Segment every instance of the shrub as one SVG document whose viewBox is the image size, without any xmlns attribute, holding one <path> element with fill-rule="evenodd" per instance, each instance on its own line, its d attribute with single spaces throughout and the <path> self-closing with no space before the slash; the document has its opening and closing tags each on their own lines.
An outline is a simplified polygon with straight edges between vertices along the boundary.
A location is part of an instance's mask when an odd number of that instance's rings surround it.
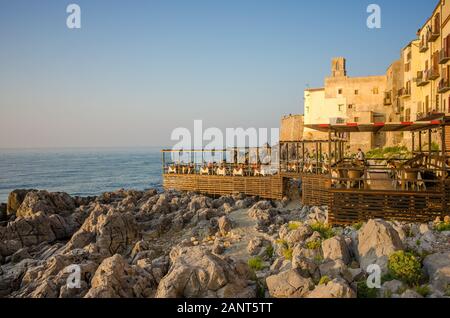
<svg viewBox="0 0 450 318">
<path fill-rule="evenodd" d="M 446 231 L 450 231 L 450 222 L 440 222 L 435 225 L 435 229 L 440 232 Z"/>
<path fill-rule="evenodd" d="M 363 222 L 359 222 L 352 225 L 352 227 L 357 231 L 359 231 L 362 227 L 364 224 Z"/>
<path fill-rule="evenodd" d="M 411 253 L 402 251 L 398 251 L 393 254 L 389 257 L 389 262 L 388 267 L 391 274 L 394 278 L 402 281 L 409 285 L 418 285 L 423 276 L 421 268 L 421 264 L 418 258 Z"/>
<path fill-rule="evenodd" d="M 288 225 L 288 229 L 291 231 L 296 230 L 300 227 L 301 223 L 299 222 L 290 222 Z"/>
<path fill-rule="evenodd" d="M 420 286 L 416 287 L 416 292 L 421 295 L 421 296 L 426 297 L 431 294 L 430 288 L 426 285 L 422 285 L 424 286 Z"/>
<path fill-rule="evenodd" d="M 286 260 L 292 260 L 293 254 L 293 249 L 291 248 L 284 248 L 283 251 L 283 255 Z"/>
<path fill-rule="evenodd" d="M 369 288 L 365 280 L 362 280 L 364 281 L 357 282 L 357 297 L 360 298 L 377 298 L 377 289 L 373 288 Z"/>
<path fill-rule="evenodd" d="M 409 156 L 410 154 L 406 146 L 396 146 L 394 147 L 378 148 L 371 150 L 367 152 L 366 157 L 369 159 L 381 159 L 400 158 L 405 158 Z"/>
<path fill-rule="evenodd" d="M 274 254 L 274 249 L 272 245 L 268 245 L 270 246 L 267 246 L 265 250 L 265 255 L 266 253 L 267 257 L 272 258 Z"/>
<path fill-rule="evenodd" d="M 317 231 L 321 236 L 322 238 L 327 239 L 334 237 L 334 233 L 333 228 L 329 225 L 324 224 L 324 223 L 317 222 L 313 224 L 312 223 L 311 227 L 313 231 Z"/>
<path fill-rule="evenodd" d="M 321 242 L 322 244 L 321 240 L 312 240 L 308 242 L 305 245 L 306 248 L 310 250 L 315 250 L 320 248 L 321 246 Z"/>
<path fill-rule="evenodd" d="M 264 265 L 263 260 L 259 257 L 253 257 L 248 260 L 248 266 L 255 271 L 259 271 L 263 269 L 264 269 Z"/>
<path fill-rule="evenodd" d="M 319 285 L 325 285 L 332 280 L 327 276 L 323 276 L 320 278 Z"/>
</svg>

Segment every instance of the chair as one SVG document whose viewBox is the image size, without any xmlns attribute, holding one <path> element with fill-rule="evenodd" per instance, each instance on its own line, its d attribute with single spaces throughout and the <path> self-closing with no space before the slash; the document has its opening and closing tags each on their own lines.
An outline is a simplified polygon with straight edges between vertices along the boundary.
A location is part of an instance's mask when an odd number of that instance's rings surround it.
<svg viewBox="0 0 450 318">
<path fill-rule="evenodd" d="M 218 169 L 217 167 L 216 174 L 219 176 L 226 176 L 226 168 L 224 167 L 219 167 Z"/>
<path fill-rule="evenodd" d="M 202 167 L 200 170 L 200 175 L 209 175 L 210 171 L 208 167 Z"/>
<path fill-rule="evenodd" d="M 174 166 L 169 166 L 168 169 L 168 174 L 176 174 L 177 172 L 177 168 Z"/>
</svg>

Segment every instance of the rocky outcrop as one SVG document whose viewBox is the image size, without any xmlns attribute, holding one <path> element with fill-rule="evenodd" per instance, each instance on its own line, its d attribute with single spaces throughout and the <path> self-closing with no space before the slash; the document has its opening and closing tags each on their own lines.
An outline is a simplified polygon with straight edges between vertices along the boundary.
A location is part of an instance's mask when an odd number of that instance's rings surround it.
<svg viewBox="0 0 450 318">
<path fill-rule="evenodd" d="M 307 298 L 356 298 L 356 293 L 344 280 L 338 279 L 334 279 L 334 280 L 318 286 L 311 292 L 307 296 Z"/>
<path fill-rule="evenodd" d="M 138 226 L 133 215 L 128 212 L 124 213 L 101 205 L 96 206 L 79 230 L 74 234 L 66 246 L 67 250 L 82 248 L 86 248 L 93 253 L 98 253 L 103 256 L 107 257 L 116 254 L 124 254 L 131 251 L 135 243 L 140 237 Z"/>
<path fill-rule="evenodd" d="M 369 265 L 374 264 L 379 265 L 383 273 L 387 273 L 388 257 L 396 251 L 401 250 L 404 248 L 403 244 L 397 232 L 388 222 L 381 220 L 369 220 L 360 230 L 358 236 L 358 245 L 357 250 L 361 268 L 366 271 Z"/>
<path fill-rule="evenodd" d="M 11 192 L 8 197 L 7 210 L 7 215 L 15 215 L 20 206 L 24 200 L 27 194 L 32 191 L 38 191 L 36 190 L 31 190 L 19 189 Z"/>
<path fill-rule="evenodd" d="M 448 292 L 448 289 L 450 285 L 450 252 L 443 253 L 437 253 L 430 255 L 425 258 L 423 262 L 424 268 L 430 279 L 430 282 L 435 288 L 444 293 Z"/>
<path fill-rule="evenodd" d="M 27 193 L 23 201 L 20 205 L 16 212 L 16 216 L 25 218 L 30 217 L 39 212 L 46 214 L 44 215 L 60 214 L 64 215 L 65 214 L 73 212 L 76 206 L 74 199 L 70 197 L 67 193 L 50 193 L 46 191 L 32 191 Z"/>
<path fill-rule="evenodd" d="M 131 298 L 135 297 L 142 298 L 146 298 L 150 297 L 154 294 L 154 290 L 156 283 L 151 274 L 145 270 L 137 266 L 131 266 L 125 261 L 121 255 L 117 254 L 104 260 L 97 269 L 91 281 L 91 287 L 85 296 L 85 298 Z"/>
<path fill-rule="evenodd" d="M 351 260 L 350 252 L 347 245 L 344 236 L 336 236 L 322 242 L 322 247 L 323 255 L 326 260 L 330 260 L 334 261 L 339 259 L 343 261 L 345 264 L 349 264 Z"/>
<path fill-rule="evenodd" d="M 310 278 L 306 278 L 300 275 L 300 273 L 296 270 L 288 270 L 276 275 L 270 276 L 266 279 L 266 282 L 270 296 L 276 298 L 301 298 L 306 296 L 314 287 L 314 283 Z"/>
<path fill-rule="evenodd" d="M 249 277 L 246 277 L 247 273 L 243 274 L 237 271 L 235 265 L 231 260 L 227 261 L 200 247 L 188 247 L 175 247 L 170 254 L 172 265 L 167 275 L 161 280 L 156 293 L 156 298 L 179 298 L 184 297 L 188 298 L 211 297 L 234 297 L 238 298 L 247 297 L 255 297 L 256 293 L 256 285 L 248 285 L 247 281 Z"/>
</svg>

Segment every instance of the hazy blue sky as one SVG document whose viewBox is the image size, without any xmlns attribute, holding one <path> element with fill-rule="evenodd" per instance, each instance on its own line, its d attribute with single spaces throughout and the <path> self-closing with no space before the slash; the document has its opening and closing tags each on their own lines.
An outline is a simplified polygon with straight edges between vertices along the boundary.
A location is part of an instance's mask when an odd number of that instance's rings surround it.
<svg viewBox="0 0 450 318">
<path fill-rule="evenodd" d="M 331 57 L 346 56 L 350 75 L 372 75 L 384 73 L 389 64 L 399 57 L 400 49 L 409 42 L 431 13 L 438 0 L 340 0 L 303 1 L 297 0 L 156 0 L 141 1 L 59 0 L 0 0 L 0 147 L 146 146 L 167 145 L 173 128 L 180 126 L 191 128 L 195 119 L 204 119 L 204 126 L 225 127 L 278 127 L 281 115 L 303 112 L 303 88 L 323 85 L 323 77 L 329 74 Z M 82 10 L 82 29 L 70 31 L 66 26 L 66 6 L 71 3 L 78 3 Z M 382 30 L 371 30 L 366 27 L 366 8 L 372 2 L 382 7 Z"/>
</svg>

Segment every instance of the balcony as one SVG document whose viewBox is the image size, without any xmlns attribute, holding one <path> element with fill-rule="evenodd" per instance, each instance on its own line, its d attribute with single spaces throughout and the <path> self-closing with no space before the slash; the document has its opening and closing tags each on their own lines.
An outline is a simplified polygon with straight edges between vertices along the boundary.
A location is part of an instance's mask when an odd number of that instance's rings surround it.
<svg viewBox="0 0 450 318">
<path fill-rule="evenodd" d="M 429 48 L 428 43 L 429 42 L 422 42 L 420 45 L 419 49 L 420 53 L 424 53 L 428 51 Z"/>
<path fill-rule="evenodd" d="M 425 85 L 429 84 L 428 71 L 419 71 L 416 80 L 417 86 L 421 87 L 422 86 L 427 86 Z"/>
<path fill-rule="evenodd" d="M 428 73 L 427 78 L 431 80 L 435 80 L 439 78 L 440 77 L 439 70 L 438 68 L 434 67 L 432 69 L 428 70 Z"/>
<path fill-rule="evenodd" d="M 442 49 L 440 52 L 439 64 L 446 64 L 449 60 L 450 62 L 450 55 L 447 49 Z"/>
<path fill-rule="evenodd" d="M 404 87 L 398 90 L 398 96 L 401 98 L 407 98 L 411 96 L 411 89 L 407 87 Z"/>
<path fill-rule="evenodd" d="M 440 30 L 436 28 L 435 27 L 433 31 L 429 33 L 428 40 L 428 42 L 433 42 L 437 40 L 439 38 L 440 34 Z"/>
<path fill-rule="evenodd" d="M 450 91 L 450 83 L 448 79 L 441 79 L 438 86 L 438 93 L 442 94 L 447 92 Z"/>
</svg>

